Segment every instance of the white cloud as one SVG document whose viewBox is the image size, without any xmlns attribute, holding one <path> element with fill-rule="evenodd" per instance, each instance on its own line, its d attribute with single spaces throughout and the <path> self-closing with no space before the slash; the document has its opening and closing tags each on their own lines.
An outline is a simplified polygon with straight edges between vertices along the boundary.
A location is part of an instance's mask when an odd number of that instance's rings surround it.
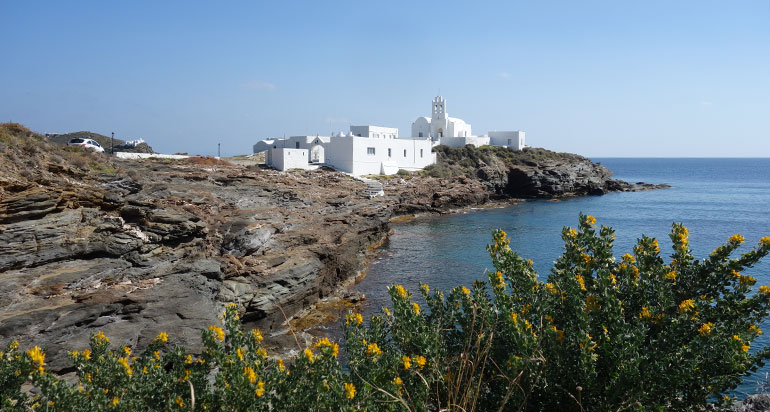
<svg viewBox="0 0 770 412">
<path fill-rule="evenodd" d="M 276 89 L 276 85 L 270 82 L 254 80 L 251 80 L 240 84 L 241 87 L 248 89 L 255 90 L 272 91 Z"/>
<path fill-rule="evenodd" d="M 511 77 L 510 73 L 506 72 L 500 72 L 499 74 L 500 78 L 505 79 L 509 79 Z"/>
</svg>

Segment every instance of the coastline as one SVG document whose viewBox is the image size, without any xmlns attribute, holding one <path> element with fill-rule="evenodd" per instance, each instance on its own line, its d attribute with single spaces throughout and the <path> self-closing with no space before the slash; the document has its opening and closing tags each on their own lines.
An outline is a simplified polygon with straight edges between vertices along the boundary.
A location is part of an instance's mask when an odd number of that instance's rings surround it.
<svg viewBox="0 0 770 412">
<path fill-rule="evenodd" d="M 61 162 L 57 146 L 43 142 L 35 157 L 12 146 L 11 172 L 0 179 L 0 245 L 0 277 L 8 287 L 0 295 L 8 304 L 0 310 L 0 345 L 13 338 L 28 346 L 49 346 L 51 370 L 67 370 L 67 351 L 87 346 L 90 333 L 100 331 L 139 350 L 163 330 L 173 342 L 197 351 L 201 344 L 200 330 L 218 322 L 217 315 L 231 302 L 239 306 L 245 328 L 259 328 L 280 347 L 292 347 L 299 341 L 286 334 L 287 324 L 301 328 L 335 319 L 328 313 L 357 304 L 362 298 L 349 293 L 349 286 L 366 276 L 367 267 L 395 223 L 430 216 L 517 205 L 524 198 L 552 198 L 554 192 L 562 197 L 633 189 L 609 178 L 610 172 L 581 157 L 567 156 L 555 164 L 552 155 L 542 168 L 526 166 L 539 192 L 522 192 L 526 196 L 513 196 L 505 179 L 522 182 L 513 165 L 507 177 L 480 171 L 469 176 L 435 177 L 425 173 L 384 179 L 385 197 L 368 198 L 363 183 L 340 173 L 322 170 L 278 172 L 256 164 L 195 157 L 181 160 L 121 160 L 95 154 L 75 155 Z M 38 165 L 27 173 L 29 161 Z"/>
</svg>

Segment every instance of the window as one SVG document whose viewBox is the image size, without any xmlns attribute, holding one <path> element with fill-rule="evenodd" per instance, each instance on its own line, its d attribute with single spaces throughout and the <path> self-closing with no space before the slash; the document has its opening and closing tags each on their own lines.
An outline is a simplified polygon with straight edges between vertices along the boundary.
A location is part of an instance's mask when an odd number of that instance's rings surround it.
<svg viewBox="0 0 770 412">
<path fill-rule="evenodd" d="M 295 142 L 295 145 L 298 150 L 300 147 L 300 142 Z"/>
<path fill-rule="evenodd" d="M 391 148 L 388 148 L 388 157 L 391 157 Z"/>
<path fill-rule="evenodd" d="M 403 152 L 405 158 L 406 156 L 407 158 L 407 152 L 406 148 Z"/>
<path fill-rule="evenodd" d="M 419 132 L 418 135 L 418 137 L 423 137 L 423 132 Z"/>
<path fill-rule="evenodd" d="M 367 147 L 367 154 L 370 155 L 375 155 L 375 148 L 373 147 Z"/>
<path fill-rule="evenodd" d="M 423 149 L 420 149 L 420 156 L 422 159 L 423 155 Z"/>
<path fill-rule="evenodd" d="M 508 146 L 511 146 L 512 144 L 512 139 L 508 139 Z"/>
</svg>

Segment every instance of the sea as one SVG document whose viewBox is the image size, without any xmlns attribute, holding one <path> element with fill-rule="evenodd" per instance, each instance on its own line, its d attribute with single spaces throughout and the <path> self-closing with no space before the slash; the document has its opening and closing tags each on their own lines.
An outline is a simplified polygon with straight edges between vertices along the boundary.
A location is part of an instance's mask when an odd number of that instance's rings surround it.
<svg viewBox="0 0 770 412">
<path fill-rule="evenodd" d="M 577 227 L 579 213 L 595 216 L 599 225 L 612 226 L 616 230 L 615 253 L 617 257 L 630 251 L 642 234 L 658 239 L 665 262 L 669 260 L 671 242 L 668 237 L 673 222 L 680 222 L 689 228 L 691 247 L 696 258 L 703 258 L 737 232 L 742 234 L 747 241 L 737 252 L 746 251 L 764 236 L 770 236 L 770 158 L 594 158 L 615 173 L 613 177 L 630 182 L 667 183 L 672 188 L 637 192 L 616 193 L 559 200 L 528 200 L 508 207 L 470 210 L 456 214 L 421 217 L 409 222 L 392 225 L 393 232 L 368 269 L 366 277 L 352 288 L 365 294 L 364 314 L 368 315 L 391 303 L 386 291 L 387 286 L 397 282 L 416 293 L 420 283 L 426 283 L 433 289 L 448 290 L 459 285 L 471 285 L 474 280 L 486 280 L 485 272 L 493 267 L 484 246 L 491 243 L 491 232 L 500 227 L 511 237 L 510 247 L 524 258 L 532 259 L 541 279 L 547 278 L 554 261 L 563 253 L 563 243 L 559 234 L 564 226 Z M 745 378 L 734 394 L 738 397 L 769 390 L 764 385 L 770 382 L 770 367 L 765 367 Z M 757 286 L 770 283 L 770 256 L 754 267 L 743 272 L 758 279 Z M 759 326 L 766 332 L 755 340 L 751 350 L 770 345 L 770 320 Z"/>
</svg>

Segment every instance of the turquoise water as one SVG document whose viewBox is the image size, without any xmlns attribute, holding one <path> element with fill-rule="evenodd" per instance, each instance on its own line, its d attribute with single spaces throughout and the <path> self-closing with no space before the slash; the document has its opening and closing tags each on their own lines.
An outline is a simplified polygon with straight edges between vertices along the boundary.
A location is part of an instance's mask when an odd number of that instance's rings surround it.
<svg viewBox="0 0 770 412">
<path fill-rule="evenodd" d="M 662 255 L 667 256 L 671 246 L 668 236 L 672 222 L 683 222 L 690 230 L 691 246 L 696 257 L 703 257 L 734 233 L 741 233 L 746 239 L 746 245 L 755 245 L 761 237 L 770 235 L 770 159 L 650 159 L 606 158 L 595 159 L 614 171 L 617 178 L 632 182 L 665 183 L 672 185 L 669 189 L 578 198 L 560 201 L 528 201 L 506 208 L 477 210 L 461 214 L 420 218 L 412 222 L 394 225 L 394 232 L 376 260 L 369 267 L 367 276 L 354 288 L 366 294 L 365 313 L 371 313 L 390 303 L 386 290 L 388 284 L 399 283 L 416 292 L 419 283 L 428 283 L 431 287 L 447 290 L 459 285 L 470 285 L 474 280 L 485 279 L 485 270 L 492 267 L 484 246 L 491 241 L 491 231 L 497 228 L 505 230 L 511 238 L 510 247 L 522 256 L 534 260 L 536 269 L 542 278 L 546 277 L 554 261 L 562 252 L 561 230 L 563 226 L 576 226 L 579 212 L 596 216 L 597 223 L 615 228 L 617 235 L 615 250 L 616 256 L 629 252 L 642 233 L 660 240 Z M 757 277 L 759 284 L 770 284 L 770 258 L 744 273 Z M 770 369 L 766 368 L 746 379 L 738 392 L 756 392 L 757 382 Z M 760 326 L 766 331 L 752 346 L 769 345 L 770 322 Z"/>
</svg>

